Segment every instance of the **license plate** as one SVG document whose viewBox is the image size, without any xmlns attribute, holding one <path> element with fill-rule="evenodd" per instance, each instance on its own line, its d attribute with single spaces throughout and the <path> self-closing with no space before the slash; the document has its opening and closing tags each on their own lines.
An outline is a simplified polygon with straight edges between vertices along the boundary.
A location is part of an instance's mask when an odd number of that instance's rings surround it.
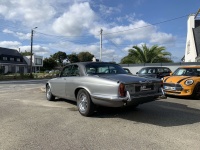
<svg viewBox="0 0 200 150">
<path fill-rule="evenodd" d="M 167 90 L 176 90 L 176 88 L 175 87 L 165 86 L 164 85 L 164 89 Z"/>
</svg>

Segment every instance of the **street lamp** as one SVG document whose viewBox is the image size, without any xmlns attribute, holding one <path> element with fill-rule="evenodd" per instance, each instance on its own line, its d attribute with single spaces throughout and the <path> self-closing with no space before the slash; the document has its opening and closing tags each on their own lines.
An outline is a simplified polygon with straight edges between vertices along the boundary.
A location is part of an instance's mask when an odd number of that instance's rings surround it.
<svg viewBox="0 0 200 150">
<path fill-rule="evenodd" d="M 32 29 L 31 32 L 31 51 L 30 64 L 30 74 L 32 77 L 32 58 L 33 52 L 32 54 L 33 41 L 33 35 L 34 29 L 38 28 L 36 27 Z"/>
</svg>

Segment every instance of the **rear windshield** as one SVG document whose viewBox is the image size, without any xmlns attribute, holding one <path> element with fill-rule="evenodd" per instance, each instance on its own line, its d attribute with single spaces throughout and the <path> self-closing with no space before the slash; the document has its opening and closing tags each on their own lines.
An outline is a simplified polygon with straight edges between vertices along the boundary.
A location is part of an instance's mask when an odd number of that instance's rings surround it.
<svg viewBox="0 0 200 150">
<path fill-rule="evenodd" d="M 86 73 L 89 74 L 94 74 L 92 75 L 97 74 L 127 74 L 127 72 L 120 66 L 116 64 L 108 64 L 110 63 L 106 64 L 102 63 L 101 65 L 101 63 L 97 64 L 96 63 L 94 64 L 90 64 L 86 65 Z"/>
<path fill-rule="evenodd" d="M 142 68 L 139 72 L 139 74 L 155 74 L 156 72 L 156 68 Z"/>
</svg>

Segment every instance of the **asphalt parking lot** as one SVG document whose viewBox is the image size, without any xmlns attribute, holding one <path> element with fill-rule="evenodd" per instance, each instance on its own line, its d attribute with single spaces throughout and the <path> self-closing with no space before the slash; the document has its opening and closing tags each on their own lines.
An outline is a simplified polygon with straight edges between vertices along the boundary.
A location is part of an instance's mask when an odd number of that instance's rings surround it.
<svg viewBox="0 0 200 150">
<path fill-rule="evenodd" d="M 41 89 L 44 85 L 44 81 L 39 82 L 17 82 L 10 83 L 4 82 L 0 82 L 0 150 L 11 150 L 15 149 L 26 150 L 47 150 L 53 150 L 57 149 L 61 150 L 70 149 L 100 150 L 101 149 L 105 150 L 144 149 L 172 149 L 196 150 L 200 149 L 200 100 L 196 100 L 173 98 L 169 98 L 141 105 L 137 109 L 117 108 L 119 109 L 99 107 L 93 117 L 82 117 L 77 110 L 75 103 L 62 99 L 52 102 L 46 101 L 45 94 Z"/>
</svg>

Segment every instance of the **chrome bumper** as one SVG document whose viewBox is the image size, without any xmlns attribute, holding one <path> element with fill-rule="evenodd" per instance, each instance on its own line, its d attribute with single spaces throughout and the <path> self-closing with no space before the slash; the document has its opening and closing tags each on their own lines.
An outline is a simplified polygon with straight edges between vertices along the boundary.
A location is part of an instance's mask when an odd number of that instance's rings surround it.
<svg viewBox="0 0 200 150">
<path fill-rule="evenodd" d="M 158 93 L 146 94 L 134 96 L 131 96 L 129 92 L 127 90 L 126 95 L 126 97 L 113 96 L 107 95 L 91 95 L 92 99 L 94 99 L 92 98 L 100 100 L 115 101 L 119 101 L 117 102 L 122 101 L 127 101 L 129 102 L 134 100 L 135 99 L 141 98 L 152 97 L 166 98 L 166 97 L 163 90 L 161 91 L 163 92 Z"/>
</svg>

